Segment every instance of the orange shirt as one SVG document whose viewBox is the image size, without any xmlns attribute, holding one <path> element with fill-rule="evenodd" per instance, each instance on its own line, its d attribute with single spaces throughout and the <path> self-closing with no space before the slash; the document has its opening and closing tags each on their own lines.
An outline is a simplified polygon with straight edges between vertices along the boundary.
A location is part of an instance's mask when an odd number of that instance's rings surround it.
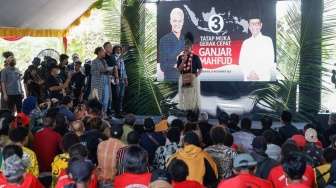
<svg viewBox="0 0 336 188">
<path fill-rule="evenodd" d="M 163 120 L 156 125 L 155 128 L 155 132 L 163 131 L 167 131 L 168 129 L 168 124 L 167 120 L 163 119 L 165 120 Z"/>
</svg>

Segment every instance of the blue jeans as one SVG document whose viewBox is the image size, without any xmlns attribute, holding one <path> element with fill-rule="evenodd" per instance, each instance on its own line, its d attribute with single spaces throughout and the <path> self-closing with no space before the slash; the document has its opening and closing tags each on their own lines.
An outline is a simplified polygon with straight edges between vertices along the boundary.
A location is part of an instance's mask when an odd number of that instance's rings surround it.
<svg viewBox="0 0 336 188">
<path fill-rule="evenodd" d="M 103 111 L 103 115 L 106 116 L 106 112 L 108 108 L 109 104 L 109 79 L 107 75 L 103 75 L 103 91 L 102 95 Z"/>
<path fill-rule="evenodd" d="M 117 102 L 117 107 L 120 109 L 122 109 L 122 105 L 125 89 L 125 83 L 124 79 L 118 83 L 120 84 L 116 86 Z"/>
</svg>

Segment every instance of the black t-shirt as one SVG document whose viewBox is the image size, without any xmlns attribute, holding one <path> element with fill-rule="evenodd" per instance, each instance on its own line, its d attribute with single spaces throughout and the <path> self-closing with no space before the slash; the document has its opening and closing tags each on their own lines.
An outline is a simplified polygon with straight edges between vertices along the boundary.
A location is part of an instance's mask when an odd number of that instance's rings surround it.
<svg viewBox="0 0 336 188">
<path fill-rule="evenodd" d="M 80 94 L 81 88 L 84 86 L 85 78 L 86 77 L 84 73 L 80 71 L 78 72 L 74 72 L 71 78 L 71 85 L 73 86 L 75 84 L 74 94 L 75 96 L 79 96 Z"/>
<path fill-rule="evenodd" d="M 69 69 L 65 66 L 63 67 L 59 67 L 60 71 L 60 74 L 58 76 L 63 80 L 61 81 L 65 82 L 68 76 Z"/>
<path fill-rule="evenodd" d="M 92 162 L 96 164 L 98 163 L 97 156 L 97 148 L 99 143 L 99 139 L 90 134 L 86 133 L 79 137 L 81 142 L 87 149 L 89 153 L 88 157 Z"/>
<path fill-rule="evenodd" d="M 182 74 L 187 73 L 191 73 L 191 70 L 193 74 L 196 74 L 198 70 L 198 69 L 202 69 L 202 64 L 200 59 L 197 55 L 193 54 L 192 61 L 192 65 L 191 65 L 192 67 L 187 71 L 182 70 L 181 72 Z M 177 65 L 178 68 L 182 62 L 182 56 L 184 55 L 180 55 L 178 58 Z M 188 60 L 189 58 L 190 54 L 187 58 Z"/>
<path fill-rule="evenodd" d="M 46 83 L 46 84 L 48 88 L 48 90 L 50 94 L 50 99 L 55 98 L 56 98 L 61 101 L 63 97 L 63 95 L 62 90 L 50 91 L 50 88 L 54 86 L 58 86 L 62 84 L 63 84 L 63 83 L 60 77 L 58 76 L 54 77 L 56 76 L 51 75 L 47 78 Z"/>
<path fill-rule="evenodd" d="M 91 135 L 99 139 L 102 139 L 103 141 L 108 140 L 108 137 L 104 134 L 102 133 L 98 130 L 94 129 L 90 129 L 90 131 L 86 131 L 85 134 Z"/>
<path fill-rule="evenodd" d="M 114 67 L 116 64 L 115 58 L 111 53 L 111 56 L 107 54 L 106 54 L 104 58 L 109 68 L 110 67 Z"/>
</svg>

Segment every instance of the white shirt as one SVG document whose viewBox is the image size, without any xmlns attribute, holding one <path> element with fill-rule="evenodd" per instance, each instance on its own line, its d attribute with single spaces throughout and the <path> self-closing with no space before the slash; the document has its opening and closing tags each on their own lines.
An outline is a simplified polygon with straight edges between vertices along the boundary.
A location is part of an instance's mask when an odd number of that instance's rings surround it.
<svg viewBox="0 0 336 188">
<path fill-rule="evenodd" d="M 232 133 L 232 135 L 234 138 L 234 143 L 240 148 L 242 148 L 244 153 L 251 153 L 253 151 L 252 148 L 252 142 L 255 136 L 252 133 L 244 131 L 237 131 L 239 132 Z"/>
<path fill-rule="evenodd" d="M 241 48 L 239 60 L 239 65 L 241 69 L 244 74 L 244 81 L 248 81 L 247 78 L 251 71 L 255 71 L 259 77 L 259 81 L 270 81 L 270 73 L 271 69 L 274 65 L 274 51 L 272 39 L 259 33 L 256 37 L 252 36 L 244 41 Z"/>
</svg>

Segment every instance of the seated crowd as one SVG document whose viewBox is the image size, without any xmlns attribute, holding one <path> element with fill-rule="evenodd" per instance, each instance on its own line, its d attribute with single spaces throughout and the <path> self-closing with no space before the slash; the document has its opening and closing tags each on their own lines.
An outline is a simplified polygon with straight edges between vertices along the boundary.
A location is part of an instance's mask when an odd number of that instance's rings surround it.
<svg viewBox="0 0 336 188">
<path fill-rule="evenodd" d="M 192 111 L 187 111 L 186 116 L 180 118 L 172 116 L 167 112 L 161 115 L 162 120 L 156 124 L 151 117 L 145 118 L 142 125 L 136 124 L 136 117 L 132 114 L 126 114 L 123 125 L 110 123 L 103 118 L 103 105 L 98 99 L 90 99 L 85 105 L 85 115 L 78 119 L 69 120 L 72 114 L 64 113 L 62 106 L 71 103 L 73 99 L 68 96 L 64 96 L 60 106 L 58 101 L 49 101 L 45 107 L 39 107 L 36 97 L 31 96 L 23 100 L 22 111 L 15 116 L 10 109 L 0 109 L 0 139 L 2 160 L 0 178 L 1 187 L 54 187 L 58 188 L 67 187 L 113 187 L 117 188 L 132 187 L 230 187 L 268 187 L 272 188 L 295 187 L 336 187 L 336 145 L 336 114 L 332 112 L 329 118 L 330 128 L 323 132 L 319 131 L 318 124 L 308 123 L 301 131 L 291 124 L 292 114 L 285 110 L 281 115 L 281 122 L 283 126 L 276 130 L 272 128 L 273 121 L 270 116 L 263 116 L 260 121 L 261 129 L 251 130 L 252 121 L 247 117 L 240 119 L 237 114 L 228 115 L 225 111 L 218 115 L 218 125 L 211 125 L 208 121 L 208 114 L 204 112 L 198 114 Z"/>
</svg>

